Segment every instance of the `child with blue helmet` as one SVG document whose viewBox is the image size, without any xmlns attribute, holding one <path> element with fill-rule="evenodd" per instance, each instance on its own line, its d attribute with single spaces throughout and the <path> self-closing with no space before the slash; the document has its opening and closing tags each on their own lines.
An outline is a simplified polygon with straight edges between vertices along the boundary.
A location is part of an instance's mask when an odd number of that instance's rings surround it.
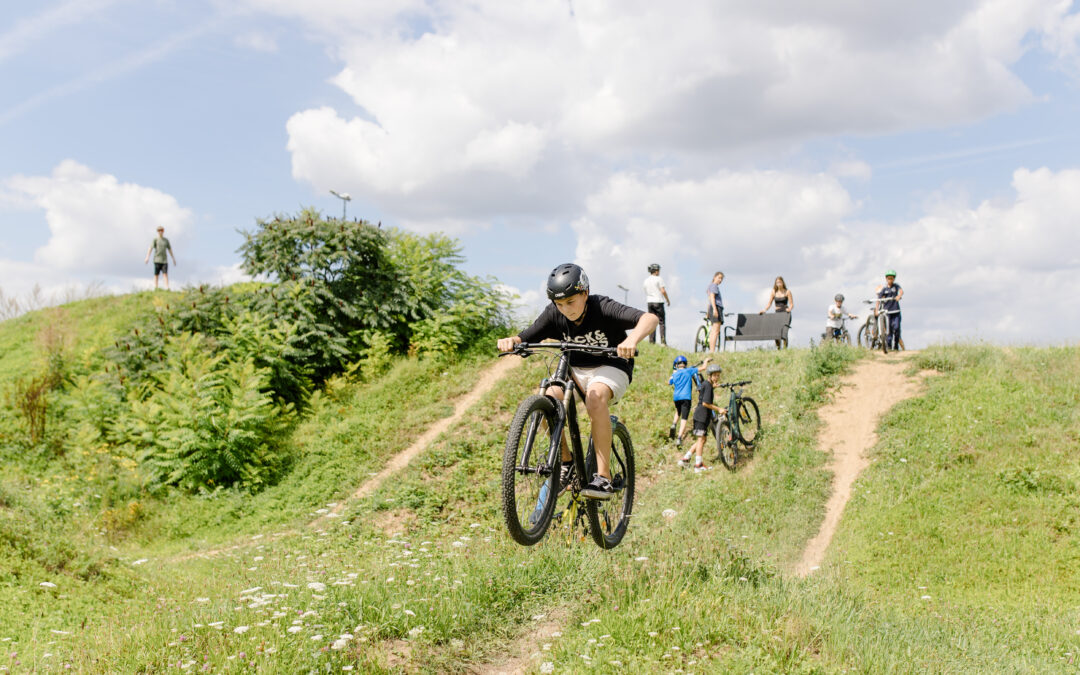
<svg viewBox="0 0 1080 675">
<path fill-rule="evenodd" d="M 707 357 L 700 363 L 693 367 L 688 367 L 688 360 L 684 355 L 678 355 L 673 362 L 673 371 L 669 379 L 669 383 L 673 388 L 673 401 L 675 408 L 672 425 L 669 430 L 669 439 L 676 439 L 676 446 L 680 448 L 686 433 L 686 427 L 691 408 L 692 393 L 699 378 L 698 374 L 699 368 L 706 366 L 712 357 Z M 678 434 L 676 437 L 676 425 L 678 425 Z"/>
</svg>

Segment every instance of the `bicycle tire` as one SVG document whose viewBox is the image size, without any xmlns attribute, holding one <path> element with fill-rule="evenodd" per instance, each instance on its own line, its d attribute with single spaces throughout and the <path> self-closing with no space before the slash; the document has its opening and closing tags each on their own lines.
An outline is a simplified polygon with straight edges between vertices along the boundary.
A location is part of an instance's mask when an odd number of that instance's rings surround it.
<svg viewBox="0 0 1080 675">
<path fill-rule="evenodd" d="M 715 436 L 716 440 L 717 454 L 718 458 L 727 469 L 733 472 L 737 469 L 739 460 L 739 454 L 737 444 L 734 438 L 730 422 L 725 419 L 717 424 Z"/>
<path fill-rule="evenodd" d="M 844 344 L 850 346 L 851 344 L 851 338 L 850 334 L 846 328 L 842 330 L 840 341 Z"/>
<path fill-rule="evenodd" d="M 510 535 L 519 544 L 529 546 L 541 541 L 550 524 L 558 494 L 559 468 L 547 466 L 552 445 L 551 430 L 555 424 L 555 403 L 548 397 L 535 394 L 525 399 L 519 406 L 511 423 L 507 438 L 502 469 L 502 503 L 504 520 Z"/>
<path fill-rule="evenodd" d="M 856 339 L 856 345 L 869 348 L 869 333 L 867 324 L 864 324 L 858 328 Z"/>
<path fill-rule="evenodd" d="M 748 448 L 752 449 L 761 428 L 761 421 L 758 407 L 755 400 L 749 397 L 739 397 L 736 404 L 738 419 L 738 432 L 739 440 Z"/>
<path fill-rule="evenodd" d="M 612 450 L 609 462 L 615 494 L 610 500 L 585 499 L 590 533 L 595 543 L 602 549 L 611 549 L 618 545 L 625 535 L 631 516 L 635 487 L 635 471 L 632 441 L 628 429 L 620 422 L 616 422 L 612 436 Z M 596 462 L 592 439 L 590 439 L 587 461 L 587 474 L 591 475 L 596 472 Z"/>
<path fill-rule="evenodd" d="M 694 344 L 694 352 L 705 352 L 709 350 L 708 337 L 708 331 L 704 326 L 700 326 L 697 331 Z"/>
<path fill-rule="evenodd" d="M 883 354 L 887 354 L 889 350 L 888 345 L 888 314 L 883 313 L 879 315 L 880 325 L 878 331 L 878 333 L 881 349 Z"/>
</svg>

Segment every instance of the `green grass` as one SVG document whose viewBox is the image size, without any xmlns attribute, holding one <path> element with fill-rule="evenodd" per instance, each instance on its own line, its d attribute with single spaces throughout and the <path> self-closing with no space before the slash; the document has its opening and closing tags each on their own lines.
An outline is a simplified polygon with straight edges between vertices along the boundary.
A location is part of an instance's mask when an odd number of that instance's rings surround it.
<svg viewBox="0 0 1080 675">
<path fill-rule="evenodd" d="M 860 350 L 829 349 L 723 354 L 724 379 L 750 379 L 765 422 L 755 459 L 734 475 L 720 468 L 697 475 L 677 469 L 666 433 L 673 410 L 666 381 L 674 351 L 645 345 L 628 396 L 614 408 L 633 433 L 640 485 L 632 525 L 622 545 L 607 553 L 556 528 L 537 547 L 519 547 L 504 532 L 499 503 L 499 475 L 506 430 L 515 408 L 546 372 L 543 360 L 529 358 L 403 472 L 317 529 L 307 526 L 317 508 L 345 497 L 469 389 L 488 358 L 465 359 L 450 368 L 404 361 L 381 382 L 346 387 L 322 399 L 293 436 L 304 457 L 285 483 L 252 498 L 233 493 L 213 500 L 178 498 L 155 504 L 114 552 L 90 532 L 80 539 L 67 528 L 21 531 L 20 551 L 38 550 L 32 571 L 0 580 L 0 646 L 26 669 L 58 670 L 67 662 L 78 672 L 154 672 L 188 664 L 189 671 L 341 672 L 458 672 L 518 652 L 532 673 L 549 661 L 556 672 L 1054 672 L 1075 669 L 1080 619 L 1076 493 L 1080 351 L 1073 349 L 934 348 L 912 358 L 913 367 L 934 368 L 925 395 L 898 405 L 884 420 L 873 463 L 858 483 L 823 569 L 805 581 L 790 572 L 820 522 L 830 485 L 825 456 L 816 449 L 817 408 Z M 37 522 L 51 523 L 49 499 L 28 480 L 0 493 L 0 514 L 34 513 Z M 179 559 L 177 552 L 229 543 L 207 558 Z M 66 568 L 54 571 L 51 555 L 76 542 Z"/>
</svg>

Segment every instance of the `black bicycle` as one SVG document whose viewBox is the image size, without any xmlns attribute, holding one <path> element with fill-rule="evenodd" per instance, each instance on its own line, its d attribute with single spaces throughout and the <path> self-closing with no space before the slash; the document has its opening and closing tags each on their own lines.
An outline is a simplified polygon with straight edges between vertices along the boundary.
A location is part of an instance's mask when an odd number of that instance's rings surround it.
<svg viewBox="0 0 1080 675">
<path fill-rule="evenodd" d="M 719 388 L 729 388 L 730 394 L 726 415 L 714 415 L 714 426 L 713 431 L 716 441 L 718 459 L 731 471 L 735 471 L 742 460 L 752 456 L 757 438 L 761 428 L 761 422 L 757 403 L 750 397 L 743 394 L 742 387 L 751 384 L 750 380 L 719 384 Z"/>
<path fill-rule="evenodd" d="M 590 436 L 587 453 L 583 449 L 577 415 L 576 398 L 586 395 L 571 376 L 569 358 L 571 352 L 617 355 L 616 349 L 578 344 L 549 342 L 545 343 L 521 343 L 499 356 L 513 354 L 525 357 L 548 350 L 558 350 L 557 365 L 539 385 L 539 393 L 531 395 L 520 404 L 511 423 L 505 448 L 502 475 L 502 502 L 504 519 L 511 537 L 521 545 L 533 545 L 542 539 L 556 515 L 556 503 L 560 494 L 569 493 L 569 501 L 558 515 L 560 522 L 565 518 L 571 528 L 580 522 L 599 547 L 607 549 L 617 546 L 623 538 L 631 517 L 635 480 L 633 446 L 628 428 L 612 414 L 612 445 L 609 464 L 614 495 L 608 500 L 587 499 L 581 493 L 596 470 L 595 448 Z M 560 480 L 561 458 L 561 441 L 564 428 L 568 429 L 573 466 L 565 480 Z M 544 393 L 551 386 L 559 386 L 565 392 L 562 402 Z M 583 509 L 587 517 L 587 525 L 580 516 Z"/>
</svg>

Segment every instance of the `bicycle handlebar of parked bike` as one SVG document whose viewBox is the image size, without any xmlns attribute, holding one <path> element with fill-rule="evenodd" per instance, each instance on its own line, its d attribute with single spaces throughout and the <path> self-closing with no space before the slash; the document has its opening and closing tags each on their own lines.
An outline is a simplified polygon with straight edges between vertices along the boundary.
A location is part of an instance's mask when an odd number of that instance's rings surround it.
<svg viewBox="0 0 1080 675">
<path fill-rule="evenodd" d="M 612 355 L 618 357 L 617 348 L 566 342 L 527 343 L 523 342 L 515 345 L 512 350 L 499 353 L 498 356 L 515 355 L 526 357 L 532 354 L 538 349 L 557 349 L 561 351 L 574 351 L 588 353 Z M 639 352 L 635 348 L 635 357 Z"/>
<path fill-rule="evenodd" d="M 750 380 L 743 381 L 726 383 L 722 383 L 717 386 L 724 388 L 731 388 L 748 385 L 753 382 Z"/>
</svg>

